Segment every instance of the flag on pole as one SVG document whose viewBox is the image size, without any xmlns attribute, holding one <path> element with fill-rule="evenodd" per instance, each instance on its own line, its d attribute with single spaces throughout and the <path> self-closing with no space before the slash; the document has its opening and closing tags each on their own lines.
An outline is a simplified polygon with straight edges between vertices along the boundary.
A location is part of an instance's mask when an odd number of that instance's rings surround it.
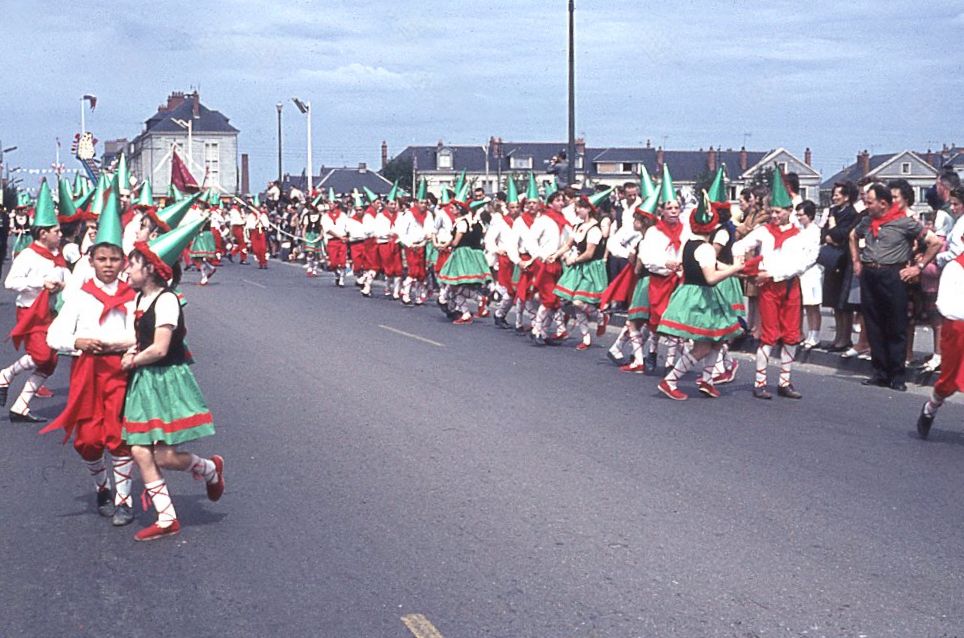
<svg viewBox="0 0 964 638">
<path fill-rule="evenodd" d="M 176 187 L 179 192 L 198 192 L 200 188 L 195 179 L 190 172 L 175 150 L 172 150 L 171 169 L 171 184 Z"/>
<path fill-rule="evenodd" d="M 81 98 L 89 102 L 91 111 L 95 110 L 96 105 L 97 101 L 96 95 L 86 94 Z"/>
</svg>

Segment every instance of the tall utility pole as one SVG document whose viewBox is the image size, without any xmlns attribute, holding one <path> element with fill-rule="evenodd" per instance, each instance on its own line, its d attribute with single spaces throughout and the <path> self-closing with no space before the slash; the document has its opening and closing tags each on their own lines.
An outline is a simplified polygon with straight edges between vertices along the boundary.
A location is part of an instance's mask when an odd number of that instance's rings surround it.
<svg viewBox="0 0 964 638">
<path fill-rule="evenodd" d="M 311 122 L 311 103 L 303 101 L 296 97 L 292 99 L 296 106 L 307 118 L 307 195 L 310 199 L 313 189 L 312 143 Z"/>
<path fill-rule="evenodd" d="M 576 155 L 575 148 L 575 119 L 574 60 L 574 0 L 568 0 L 569 22 L 569 56 L 568 79 L 568 144 L 567 148 L 568 170 L 567 180 L 570 185 L 574 184 L 575 178 Z"/>
<path fill-rule="evenodd" d="M 282 123 L 281 118 L 283 103 L 279 102 L 276 104 L 277 114 L 277 120 L 278 152 L 278 187 L 281 188 L 282 184 Z"/>
</svg>

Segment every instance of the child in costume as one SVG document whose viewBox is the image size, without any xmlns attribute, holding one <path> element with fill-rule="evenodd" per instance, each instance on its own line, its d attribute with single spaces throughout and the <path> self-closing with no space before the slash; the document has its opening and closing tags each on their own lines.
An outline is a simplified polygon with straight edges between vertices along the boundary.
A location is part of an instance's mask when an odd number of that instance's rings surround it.
<svg viewBox="0 0 964 638">
<path fill-rule="evenodd" d="M 174 275 L 172 268 L 181 252 L 205 222 L 204 216 L 148 242 L 136 242 L 127 270 L 130 286 L 137 290 L 135 329 L 136 345 L 123 356 L 122 366 L 131 373 L 124 409 L 122 437 L 131 447 L 132 453 L 158 516 L 155 523 L 135 533 L 135 541 L 147 541 L 178 534 L 180 526 L 161 468 L 190 472 L 206 482 L 208 499 L 216 502 L 224 491 L 223 458 L 217 455 L 207 459 L 177 449 L 178 445 L 215 433 L 213 419 L 189 366 L 190 356 L 184 345 L 186 330 L 183 312 L 169 282 Z"/>
<path fill-rule="evenodd" d="M 455 325 L 472 324 L 472 315 L 468 305 L 469 298 L 479 300 L 481 296 L 481 287 L 491 281 L 491 272 L 482 249 L 484 232 L 481 222 L 472 213 L 468 204 L 455 200 L 454 205 L 459 213 L 453 230 L 454 236 L 451 242 L 440 246 L 440 251 L 453 246 L 451 254 L 445 263 L 438 277 L 440 283 L 449 287 L 447 307 Z"/>
<path fill-rule="evenodd" d="M 118 279 L 124 265 L 119 207 L 106 206 L 100 217 L 98 231 L 89 259 L 93 274 L 69 293 L 60 312 L 49 328 L 46 341 L 50 347 L 60 351 L 79 352 L 72 365 L 67 403 L 62 413 L 40 433 L 61 429 L 66 431 L 64 443 L 73 435 L 75 449 L 84 461 L 94 481 L 98 511 L 103 517 L 112 516 L 112 524 L 120 527 L 133 521 L 131 486 L 133 463 L 129 447 L 121 438 L 121 421 L 128 376 L 121 366 L 122 355 L 134 342 L 134 290 Z M 104 455 L 105 451 L 111 454 L 115 493 L 112 500 Z"/>
</svg>

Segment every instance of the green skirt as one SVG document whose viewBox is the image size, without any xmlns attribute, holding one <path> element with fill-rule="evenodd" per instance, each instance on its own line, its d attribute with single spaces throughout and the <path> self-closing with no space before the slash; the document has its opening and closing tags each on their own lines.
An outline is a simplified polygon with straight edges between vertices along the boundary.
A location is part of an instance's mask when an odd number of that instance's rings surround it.
<svg viewBox="0 0 964 638">
<path fill-rule="evenodd" d="M 310 231 L 305 233 L 304 239 L 306 252 L 317 252 L 321 244 L 321 235 L 317 232 Z"/>
<path fill-rule="evenodd" d="M 730 306 L 735 313 L 740 316 L 746 316 L 746 310 L 743 289 L 741 281 L 738 277 L 733 276 L 722 281 L 717 284 L 721 291 L 725 299 L 729 302 Z"/>
<path fill-rule="evenodd" d="M 452 252 L 438 276 L 439 283 L 450 285 L 482 285 L 492 280 L 491 272 L 482 250 L 465 247 L 457 247 Z"/>
<path fill-rule="evenodd" d="M 648 321 L 650 316 L 649 291 L 649 277 L 645 276 L 637 281 L 627 312 L 627 319 L 639 321 Z"/>
<path fill-rule="evenodd" d="M 720 286 L 703 286 L 691 284 L 684 284 L 676 289 L 671 296 L 668 306 L 660 321 L 659 332 L 665 334 L 698 341 L 724 341 L 739 334 L 743 331 L 736 312 L 732 307 L 732 302 L 726 298 L 724 291 Z"/>
<path fill-rule="evenodd" d="M 589 304 L 599 305 L 602 295 L 608 285 L 608 276 L 604 260 L 596 259 L 586 262 L 578 263 L 566 267 L 555 287 L 554 294 L 560 298 L 572 301 L 579 301 Z"/>
<path fill-rule="evenodd" d="M 190 248 L 189 252 L 191 259 L 197 259 L 214 258 L 216 254 L 216 246 L 212 232 L 210 230 L 200 232 L 193 241 Z"/>
<path fill-rule="evenodd" d="M 187 364 L 168 366 L 150 366 L 135 369 L 129 381 L 124 407 L 122 439 L 130 445 L 150 445 L 157 443 L 175 445 L 215 434 L 213 419 L 194 376 Z"/>
<path fill-rule="evenodd" d="M 24 250 L 32 243 L 33 239 L 29 233 L 24 233 L 17 236 L 12 246 L 12 254 L 15 255 Z"/>
<path fill-rule="evenodd" d="M 426 264 L 430 265 L 434 265 L 436 263 L 438 255 L 438 250 L 432 242 L 428 241 L 425 245 L 425 256 Z"/>
</svg>

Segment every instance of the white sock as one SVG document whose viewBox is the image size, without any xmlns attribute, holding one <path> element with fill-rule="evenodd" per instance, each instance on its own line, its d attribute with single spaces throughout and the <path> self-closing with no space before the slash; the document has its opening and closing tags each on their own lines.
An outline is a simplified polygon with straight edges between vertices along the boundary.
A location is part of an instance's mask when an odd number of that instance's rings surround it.
<svg viewBox="0 0 964 638">
<path fill-rule="evenodd" d="M 779 386 L 784 387 L 789 386 L 791 382 L 790 380 L 792 364 L 795 360 L 795 356 L 796 346 L 790 346 L 784 343 L 781 348 L 781 368 L 779 378 Z"/>
<path fill-rule="evenodd" d="M 116 506 L 125 505 L 132 506 L 131 491 L 132 485 L 133 463 L 131 456 L 118 456 L 113 458 L 112 469 L 115 491 L 115 496 L 114 501 Z"/>
<path fill-rule="evenodd" d="M 47 378 L 46 376 L 35 372 L 27 380 L 21 393 L 11 408 L 11 411 L 20 414 L 25 414 L 29 412 L 29 405 L 34 396 L 39 388 L 43 385 Z"/>
<path fill-rule="evenodd" d="M 627 322 L 622 328 L 618 334 L 616 339 L 610 348 L 610 352 L 617 357 L 621 355 L 623 346 L 630 337 L 630 332 L 629 323 Z"/>
<path fill-rule="evenodd" d="M 16 376 L 23 372 L 33 370 L 36 366 L 32 358 L 29 354 L 25 354 L 18 359 L 10 366 L 0 371 L 0 386 L 8 386 Z"/>
<path fill-rule="evenodd" d="M 637 365 L 643 365 L 644 361 L 644 356 L 643 352 L 644 340 L 641 331 L 630 328 L 628 332 L 632 346 L 632 355 L 633 363 Z"/>
<path fill-rule="evenodd" d="M 664 379 L 671 389 L 676 389 L 679 379 L 699 361 L 691 355 L 689 351 L 685 351 Z"/>
<path fill-rule="evenodd" d="M 216 482 L 217 478 L 216 467 L 213 461 L 198 456 L 191 453 L 191 463 L 189 470 L 198 480 L 202 479 L 209 484 Z"/>
<path fill-rule="evenodd" d="M 108 482 L 106 469 L 103 456 L 94 461 L 85 461 L 85 464 L 95 484 L 95 490 L 100 491 L 108 488 Z"/>
<path fill-rule="evenodd" d="M 177 520 L 177 515 L 168 491 L 166 482 L 163 478 L 156 481 L 145 484 L 145 490 L 147 494 L 151 499 L 155 510 L 158 516 L 157 523 L 158 527 L 167 528 Z"/>
<path fill-rule="evenodd" d="M 756 362 L 755 387 L 765 387 L 767 383 L 767 367 L 772 348 L 770 345 L 760 345 L 756 353 Z"/>
</svg>

